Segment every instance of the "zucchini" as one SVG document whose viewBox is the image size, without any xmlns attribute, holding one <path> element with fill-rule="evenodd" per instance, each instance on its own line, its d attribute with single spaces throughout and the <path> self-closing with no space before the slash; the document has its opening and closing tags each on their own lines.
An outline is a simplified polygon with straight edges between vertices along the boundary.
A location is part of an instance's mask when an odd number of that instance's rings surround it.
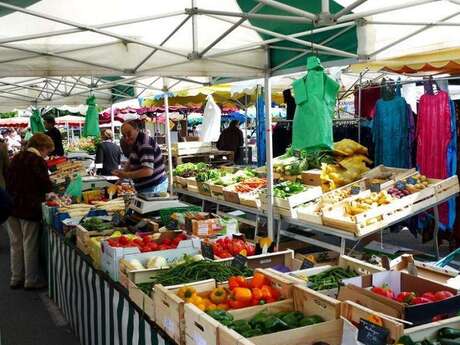
<svg viewBox="0 0 460 345">
<path fill-rule="evenodd" d="M 460 345 L 460 339 L 456 339 L 440 338 L 438 341 L 440 345 Z"/>
<path fill-rule="evenodd" d="M 438 332 L 438 338 L 451 339 L 455 339 L 460 338 L 460 330 L 455 328 L 449 327 L 443 327 L 445 328 L 441 328 Z"/>
</svg>

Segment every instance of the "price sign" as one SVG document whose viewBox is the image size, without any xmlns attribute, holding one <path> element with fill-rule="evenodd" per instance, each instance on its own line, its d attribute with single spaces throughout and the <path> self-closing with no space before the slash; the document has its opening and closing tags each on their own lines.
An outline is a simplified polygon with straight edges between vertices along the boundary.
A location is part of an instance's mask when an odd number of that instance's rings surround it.
<svg viewBox="0 0 460 345">
<path fill-rule="evenodd" d="M 402 190 L 406 188 L 406 184 L 402 181 L 397 181 L 396 183 L 396 187 L 398 190 Z"/>
<path fill-rule="evenodd" d="M 243 269 L 246 265 L 247 259 L 245 256 L 238 254 L 233 258 L 231 265 L 239 269 Z"/>
<path fill-rule="evenodd" d="M 214 260 L 214 254 L 212 246 L 210 244 L 203 242 L 201 242 L 201 248 L 202 256 L 209 259 Z"/>
<path fill-rule="evenodd" d="M 381 188 L 381 185 L 378 183 L 372 183 L 370 186 L 370 188 L 371 192 L 375 192 L 376 193 L 380 192 Z"/>
<path fill-rule="evenodd" d="M 417 180 L 412 177 L 408 177 L 410 178 L 407 178 L 407 183 L 413 185 L 417 184 Z"/>
<path fill-rule="evenodd" d="M 301 267 L 300 268 L 301 270 L 310 268 L 314 267 L 314 263 L 306 258 L 305 258 L 302 263 Z"/>
<path fill-rule="evenodd" d="M 360 193 L 361 191 L 361 190 L 360 186 L 352 186 L 351 189 L 351 195 L 356 195 Z"/>
<path fill-rule="evenodd" d="M 362 342 L 365 345 L 383 345 L 387 344 L 387 339 L 389 334 L 389 330 L 361 318 L 358 328 L 358 341 Z"/>
</svg>

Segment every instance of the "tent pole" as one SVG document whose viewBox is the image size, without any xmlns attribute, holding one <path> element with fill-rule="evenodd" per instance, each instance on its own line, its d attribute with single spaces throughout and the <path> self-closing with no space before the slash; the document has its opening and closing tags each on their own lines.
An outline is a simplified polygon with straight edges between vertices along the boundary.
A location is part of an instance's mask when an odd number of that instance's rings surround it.
<svg viewBox="0 0 460 345">
<path fill-rule="evenodd" d="M 112 135 L 115 137 L 114 115 L 114 111 L 113 102 L 111 105 L 111 127 Z"/>
<path fill-rule="evenodd" d="M 273 150 L 272 146 L 271 111 L 271 92 L 270 69 L 270 55 L 269 49 L 266 49 L 266 68 L 264 80 L 265 106 L 265 121 L 266 143 L 267 188 L 267 223 L 268 237 L 274 240 L 274 226 L 273 203 L 273 169 L 272 154 Z"/>
<path fill-rule="evenodd" d="M 173 193 L 173 165 L 172 161 L 171 140 L 171 134 L 169 124 L 169 107 L 168 92 L 168 88 L 166 78 L 163 78 L 163 83 L 164 89 L 163 87 L 164 96 L 165 118 L 165 135 L 167 148 L 168 162 L 168 174 L 169 190 L 172 195 Z"/>
<path fill-rule="evenodd" d="M 359 75 L 358 92 L 358 100 L 359 98 L 358 105 L 358 143 L 361 143 L 361 130 L 360 123 L 361 115 L 362 91 L 362 80 L 363 74 L 361 71 Z"/>
<path fill-rule="evenodd" d="M 329 15 L 330 13 L 329 0 L 322 0 L 321 3 L 321 10 L 322 14 L 324 14 Z"/>
<path fill-rule="evenodd" d="M 333 15 L 333 19 L 336 20 L 346 14 L 347 14 L 357 7 L 361 5 L 363 3 L 367 1 L 368 0 L 357 0 L 352 3 L 338 12 Z"/>
<path fill-rule="evenodd" d="M 302 10 L 296 7 L 291 6 L 274 0 L 255 0 L 266 5 L 297 15 L 304 17 L 312 21 L 316 20 L 317 16 L 314 14 L 307 11 Z"/>
</svg>

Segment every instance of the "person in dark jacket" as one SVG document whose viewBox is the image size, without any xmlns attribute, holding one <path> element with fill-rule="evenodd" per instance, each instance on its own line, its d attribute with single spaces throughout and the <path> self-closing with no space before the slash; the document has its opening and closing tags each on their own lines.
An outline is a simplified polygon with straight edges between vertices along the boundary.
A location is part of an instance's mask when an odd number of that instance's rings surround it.
<svg viewBox="0 0 460 345">
<path fill-rule="evenodd" d="M 239 120 L 232 120 L 227 128 L 223 130 L 219 138 L 217 143 L 217 147 L 219 150 L 232 151 L 234 152 L 234 160 L 236 163 L 239 159 L 239 149 L 243 144 L 244 140 L 243 138 L 243 134 L 239 127 Z"/>
<path fill-rule="evenodd" d="M 96 168 L 101 168 L 97 170 L 98 175 L 110 176 L 112 171 L 119 169 L 121 158 L 122 151 L 119 146 L 112 142 L 113 136 L 112 131 L 108 129 L 101 132 L 102 141 L 97 147 L 95 164 L 96 162 Z"/>
<path fill-rule="evenodd" d="M 47 286 L 40 280 L 39 267 L 39 236 L 40 224 L 42 216 L 41 205 L 45 200 L 46 194 L 52 191 L 52 183 L 49 177 L 47 165 L 45 159 L 54 149 L 54 144 L 50 137 L 40 132 L 32 136 L 28 143 L 27 149 L 15 155 L 12 160 L 7 173 L 6 184 L 7 191 L 11 198 L 13 205 L 10 216 L 7 222 L 11 249 L 11 273 L 10 288 L 15 289 L 23 287 L 27 289 L 38 289 Z"/>
<path fill-rule="evenodd" d="M 47 129 L 47 130 L 45 134 L 49 136 L 52 140 L 54 144 L 54 148 L 53 152 L 50 153 L 50 156 L 64 156 L 64 150 L 62 142 L 62 137 L 60 132 L 55 126 L 55 121 L 54 117 L 50 116 L 49 116 L 44 119 L 45 128 Z"/>
</svg>

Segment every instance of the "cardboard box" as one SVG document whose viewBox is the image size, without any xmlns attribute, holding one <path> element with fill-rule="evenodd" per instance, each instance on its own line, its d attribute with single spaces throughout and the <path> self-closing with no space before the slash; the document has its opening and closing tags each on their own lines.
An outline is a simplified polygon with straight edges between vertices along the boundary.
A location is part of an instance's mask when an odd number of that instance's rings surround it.
<svg viewBox="0 0 460 345">
<path fill-rule="evenodd" d="M 442 314 L 455 315 L 460 308 L 460 295 L 457 295 L 457 290 L 435 282 L 400 272 L 390 271 L 386 271 L 364 276 L 347 279 L 343 280 L 343 285 L 339 291 L 338 299 L 342 301 L 350 300 L 368 308 L 372 309 L 397 318 L 412 322 L 414 326 L 431 322 L 434 316 Z M 380 287 L 386 284 L 397 294 L 403 291 L 415 292 L 419 296 L 426 292 L 449 291 L 456 296 L 441 301 L 415 305 L 408 305 L 373 293 L 370 289 L 374 286 Z"/>
<path fill-rule="evenodd" d="M 313 170 L 303 171 L 302 174 L 302 182 L 307 185 L 316 186 L 321 186 L 321 177 L 320 179 L 321 174 L 321 170 L 319 169 L 311 169 Z"/>
</svg>

